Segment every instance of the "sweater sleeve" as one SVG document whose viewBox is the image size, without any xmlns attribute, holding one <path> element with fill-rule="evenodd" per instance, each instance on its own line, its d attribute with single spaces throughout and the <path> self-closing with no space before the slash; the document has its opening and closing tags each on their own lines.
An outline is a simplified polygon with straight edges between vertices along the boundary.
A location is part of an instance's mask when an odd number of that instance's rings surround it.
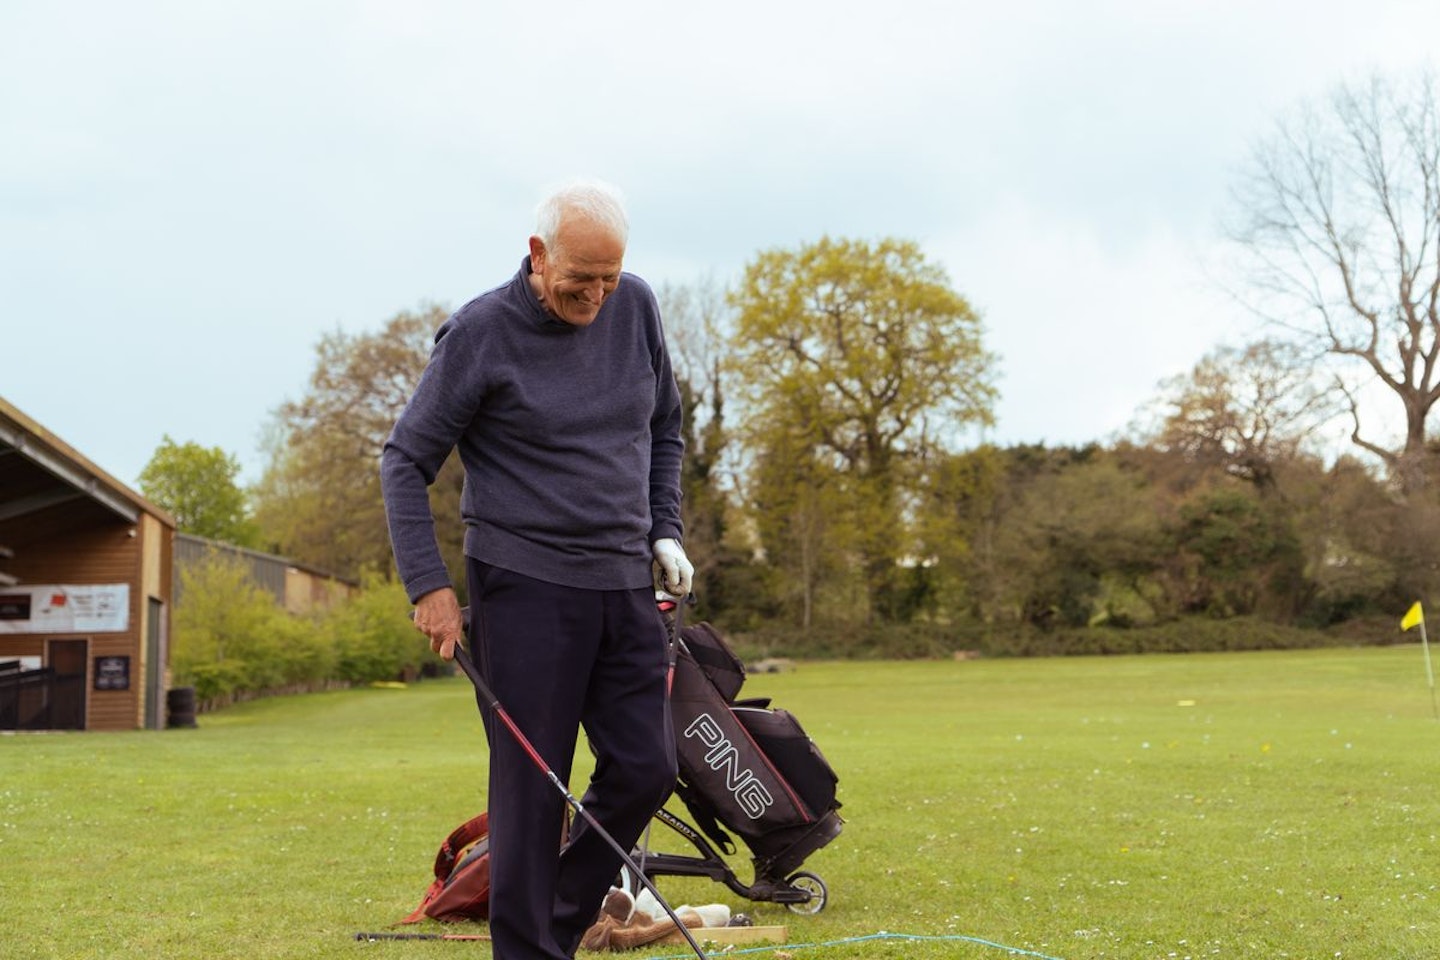
<svg viewBox="0 0 1440 960">
<path fill-rule="evenodd" d="M 683 405 L 662 333 L 659 333 L 655 357 L 656 369 L 656 403 L 651 422 L 650 510 L 652 523 L 649 538 L 652 545 L 657 539 L 670 538 L 683 541 L 681 470 L 684 448 L 682 431 Z"/>
<path fill-rule="evenodd" d="M 480 385 L 473 382 L 473 373 L 480 365 L 466 361 L 469 350 L 463 349 L 452 317 L 436 333 L 436 344 L 419 384 L 384 445 L 380 465 L 381 484 L 392 548 L 399 574 L 412 603 L 431 591 L 453 585 L 438 546 L 428 489 L 474 415 L 481 395 Z"/>
</svg>

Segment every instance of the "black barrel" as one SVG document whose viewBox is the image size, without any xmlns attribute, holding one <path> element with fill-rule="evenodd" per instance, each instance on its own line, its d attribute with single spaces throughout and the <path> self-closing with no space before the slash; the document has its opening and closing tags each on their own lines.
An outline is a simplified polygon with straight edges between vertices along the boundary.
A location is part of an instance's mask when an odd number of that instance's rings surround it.
<svg viewBox="0 0 1440 960">
<path fill-rule="evenodd" d="M 166 699 L 168 716 L 167 726 L 171 728 L 197 728 L 196 715 L 196 691 L 194 687 L 180 687 L 168 690 Z"/>
</svg>

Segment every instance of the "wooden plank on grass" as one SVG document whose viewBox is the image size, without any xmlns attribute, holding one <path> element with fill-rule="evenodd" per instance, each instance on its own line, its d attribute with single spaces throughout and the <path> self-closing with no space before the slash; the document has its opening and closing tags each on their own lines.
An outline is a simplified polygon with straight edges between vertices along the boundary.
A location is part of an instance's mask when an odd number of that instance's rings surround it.
<svg viewBox="0 0 1440 960">
<path fill-rule="evenodd" d="M 782 925 L 775 926 L 713 927 L 690 928 L 691 935 L 700 943 L 711 942 L 719 944 L 741 944 L 767 942 L 784 943 L 788 929 Z M 667 944 L 686 944 L 684 936 L 679 930 L 672 930 L 670 934 L 656 942 Z"/>
</svg>

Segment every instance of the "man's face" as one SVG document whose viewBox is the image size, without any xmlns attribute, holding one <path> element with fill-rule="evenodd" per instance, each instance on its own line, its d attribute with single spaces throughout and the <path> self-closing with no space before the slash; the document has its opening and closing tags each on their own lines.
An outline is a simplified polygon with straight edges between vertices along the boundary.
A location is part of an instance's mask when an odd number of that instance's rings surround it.
<svg viewBox="0 0 1440 960">
<path fill-rule="evenodd" d="M 546 309 L 564 322 L 577 326 L 585 326 L 594 321 L 603 302 L 618 285 L 625 249 L 623 243 L 603 227 L 584 219 L 572 219 L 564 221 L 549 249 L 538 237 L 530 237 L 532 284 Z"/>
</svg>

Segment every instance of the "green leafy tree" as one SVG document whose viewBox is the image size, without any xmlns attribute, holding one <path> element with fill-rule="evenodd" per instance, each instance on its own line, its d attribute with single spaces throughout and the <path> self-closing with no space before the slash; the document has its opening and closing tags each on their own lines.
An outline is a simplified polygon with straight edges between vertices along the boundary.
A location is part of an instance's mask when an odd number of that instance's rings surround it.
<svg viewBox="0 0 1440 960">
<path fill-rule="evenodd" d="M 831 529 L 851 529 L 865 593 L 867 619 L 897 619 L 905 589 L 897 562 L 914 551 L 908 514 L 918 485 L 918 465 L 933 451 L 953 447 L 965 425 L 991 421 L 991 357 L 982 347 L 980 319 L 937 264 L 928 263 L 915 243 L 893 239 L 870 242 L 827 238 L 795 250 L 771 250 L 755 257 L 730 300 L 738 311 L 730 359 L 746 405 L 752 451 L 787 448 L 791 457 L 804 450 L 819 463 L 815 471 L 793 471 L 791 484 L 813 483 L 816 472 L 846 479 L 811 504 L 831 514 L 842 504 L 846 516 L 825 518 Z M 782 562 L 767 542 L 765 551 L 771 563 Z"/>
<path fill-rule="evenodd" d="M 989 623 L 996 620 L 1006 574 L 997 562 L 995 546 L 998 528 L 1014 488 L 1006 481 L 1007 453 L 991 445 L 983 445 L 973 450 L 934 458 L 925 471 L 922 506 L 919 512 L 921 555 L 933 561 L 941 607 L 953 616 L 966 616 Z"/>
<path fill-rule="evenodd" d="M 766 584 L 775 600 L 807 634 L 818 620 L 831 623 L 848 619 L 850 605 L 845 602 L 855 538 L 848 507 L 846 480 L 830 459 L 817 455 L 815 438 L 801 424 L 783 423 L 758 431 L 763 447 L 757 452 L 748 483 L 755 527 L 765 551 Z"/>
<path fill-rule="evenodd" d="M 1204 494 L 1182 508 L 1175 535 L 1180 557 L 1188 563 L 1191 589 L 1186 605 L 1189 611 L 1221 617 L 1261 613 L 1278 620 L 1290 620 L 1304 602 L 1303 550 L 1286 513 L 1271 510 L 1251 491 L 1234 486 L 1220 486 Z"/>
<path fill-rule="evenodd" d="M 237 481 L 240 471 L 238 460 L 218 447 L 207 448 L 193 442 L 178 444 L 167 434 L 139 476 L 139 487 L 147 498 L 173 515 L 180 531 L 240 546 L 253 547 L 258 544 L 258 529 L 248 512 L 245 493 Z"/>
<path fill-rule="evenodd" d="M 1396 545 L 1416 542 L 1402 533 L 1415 510 L 1397 502 L 1385 483 L 1374 475 L 1374 470 L 1356 458 L 1346 456 L 1329 467 L 1317 462 L 1289 464 L 1284 482 L 1293 511 L 1293 527 L 1304 554 L 1304 577 L 1311 597 L 1303 616 L 1310 625 L 1326 626 L 1354 617 L 1404 607 L 1416 596 L 1426 596 L 1423 583 L 1430 567 L 1396 549 Z"/>
<path fill-rule="evenodd" d="M 998 525 L 996 551 L 1007 576 L 1005 594 L 1022 621 L 1045 627 L 1146 622 L 1157 617 L 1156 592 L 1150 575 L 1158 569 L 1166 547 L 1149 479 L 1109 451 L 1093 446 L 1076 450 L 1027 448 L 1009 474 L 1020 487 Z"/>
</svg>

